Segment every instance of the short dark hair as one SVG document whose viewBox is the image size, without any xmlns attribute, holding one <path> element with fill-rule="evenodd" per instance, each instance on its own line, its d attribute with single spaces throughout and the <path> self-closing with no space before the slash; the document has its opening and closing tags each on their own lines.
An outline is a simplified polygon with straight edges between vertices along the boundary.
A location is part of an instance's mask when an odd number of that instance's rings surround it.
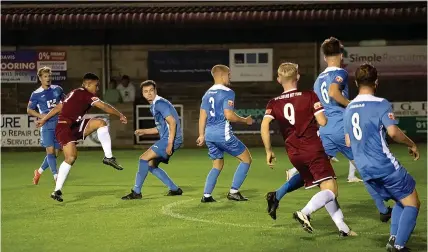
<svg viewBox="0 0 428 252">
<path fill-rule="evenodd" d="M 156 88 L 156 84 L 155 81 L 151 80 L 147 80 L 145 81 L 140 84 L 140 88 L 142 89 L 143 87 L 152 86 L 155 88 Z"/>
<path fill-rule="evenodd" d="M 123 80 L 127 80 L 130 81 L 130 77 L 127 75 L 123 75 L 121 79 Z"/>
<path fill-rule="evenodd" d="M 340 54 L 343 53 L 343 47 L 342 43 L 338 39 L 334 37 L 329 37 L 331 38 L 327 39 L 322 43 L 321 48 L 322 51 L 325 56 L 335 56 Z"/>
<path fill-rule="evenodd" d="M 90 80 L 94 80 L 99 81 L 99 78 L 96 74 L 88 72 L 89 73 L 86 73 L 83 77 L 83 81 Z"/>
<path fill-rule="evenodd" d="M 369 63 L 364 63 L 358 67 L 355 73 L 355 78 L 358 85 L 359 86 L 368 86 L 373 87 L 376 85 L 376 81 L 378 78 L 377 70 L 374 66 Z"/>
</svg>

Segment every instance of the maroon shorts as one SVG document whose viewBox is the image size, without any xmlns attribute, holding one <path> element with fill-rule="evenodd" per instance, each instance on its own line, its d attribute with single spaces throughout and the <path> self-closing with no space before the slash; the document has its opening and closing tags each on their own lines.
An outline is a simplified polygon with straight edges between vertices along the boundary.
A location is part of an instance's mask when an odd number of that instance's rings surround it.
<svg viewBox="0 0 428 252">
<path fill-rule="evenodd" d="M 308 189 L 319 185 L 323 181 L 334 178 L 335 180 L 336 176 L 335 173 L 327 156 L 323 150 L 319 151 L 296 154 L 289 155 L 289 159 L 294 166 L 299 172 L 301 176 L 305 183 L 305 188 Z"/>
<path fill-rule="evenodd" d="M 55 131 L 55 135 L 57 140 L 60 144 L 61 146 L 65 146 L 66 145 L 70 142 L 76 142 L 80 140 L 84 140 L 84 131 L 90 119 L 83 119 L 82 121 L 78 122 L 70 123 L 63 121 L 59 121 L 56 127 Z"/>
</svg>

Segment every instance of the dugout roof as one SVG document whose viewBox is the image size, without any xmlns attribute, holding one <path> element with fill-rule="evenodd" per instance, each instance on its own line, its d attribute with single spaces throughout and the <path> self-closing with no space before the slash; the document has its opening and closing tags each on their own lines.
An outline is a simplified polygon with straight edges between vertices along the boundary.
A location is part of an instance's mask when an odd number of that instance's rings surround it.
<svg viewBox="0 0 428 252">
<path fill-rule="evenodd" d="M 230 27 L 275 26 L 300 25 L 298 26 L 324 24 L 338 21 L 344 24 L 360 24 L 379 23 L 390 24 L 394 23 L 419 24 L 426 23 L 427 13 L 427 2 L 380 2 L 376 3 L 362 2 L 326 2 L 322 3 L 308 2 L 260 2 L 256 3 L 242 2 L 212 2 L 164 3 L 160 2 L 154 3 L 127 3 L 121 2 L 115 3 L 109 2 L 103 3 L 89 4 L 82 2 L 73 3 L 69 2 L 52 2 L 36 3 L 26 2 L 6 3 L 2 2 L 1 21 L 2 29 L 13 30 L 24 30 L 42 26 L 45 29 L 96 29 L 145 28 L 167 26 L 173 25 L 180 28 L 195 27 L 217 27 L 225 26 Z"/>
</svg>

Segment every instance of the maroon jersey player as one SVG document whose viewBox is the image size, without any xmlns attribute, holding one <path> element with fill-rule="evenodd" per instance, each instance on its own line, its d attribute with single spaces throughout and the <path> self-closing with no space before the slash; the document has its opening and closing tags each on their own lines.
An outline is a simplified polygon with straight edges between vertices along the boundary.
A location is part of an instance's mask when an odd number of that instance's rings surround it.
<svg viewBox="0 0 428 252">
<path fill-rule="evenodd" d="M 266 151 L 266 157 L 268 165 L 273 168 L 275 159 L 275 155 L 272 150 L 269 130 L 269 125 L 272 120 L 278 121 L 285 144 L 285 147 L 291 163 L 297 168 L 304 183 L 306 188 L 311 188 L 316 186 L 320 187 L 321 191 L 314 195 L 305 207 L 301 211 L 296 211 L 293 215 L 306 231 L 312 233 L 313 229 L 311 225 L 309 215 L 325 206 L 340 232 L 340 235 L 344 236 L 355 235 L 344 222 L 343 214 L 338 204 L 336 199 L 338 192 L 334 171 L 324 150 L 320 139 L 317 134 L 318 127 L 317 124 L 323 126 L 327 124 L 327 119 L 323 112 L 323 108 L 314 92 L 310 91 L 305 91 L 301 92 L 297 90 L 297 83 L 300 77 L 298 73 L 298 65 L 291 63 L 282 63 L 278 70 L 278 81 L 284 89 L 284 93 L 270 100 L 267 106 L 266 111 L 261 127 L 261 135 Z M 268 212 L 275 211 L 279 204 L 274 191 L 267 194 L 268 208 Z"/>
<path fill-rule="evenodd" d="M 86 119 L 82 118 L 93 105 L 109 114 L 118 116 L 122 122 L 126 124 L 127 120 L 125 116 L 109 104 L 102 102 L 96 95 L 99 85 L 99 80 L 98 76 L 92 73 L 84 74 L 82 87 L 71 91 L 64 100 L 53 109 L 43 118 L 36 123 L 40 127 L 53 116 L 59 113 L 59 117 L 55 132 L 56 138 L 63 149 L 65 160 L 60 166 L 55 189 L 51 196 L 54 199 L 62 202 L 62 188 L 68 174 L 77 157 L 77 152 L 76 145 L 78 141 L 83 140 L 89 135 L 96 131 L 99 140 L 102 146 L 105 156 L 102 162 L 118 170 L 123 169 L 116 161 L 112 154 L 111 145 L 111 140 L 107 124 L 104 120 L 96 118 Z"/>
</svg>

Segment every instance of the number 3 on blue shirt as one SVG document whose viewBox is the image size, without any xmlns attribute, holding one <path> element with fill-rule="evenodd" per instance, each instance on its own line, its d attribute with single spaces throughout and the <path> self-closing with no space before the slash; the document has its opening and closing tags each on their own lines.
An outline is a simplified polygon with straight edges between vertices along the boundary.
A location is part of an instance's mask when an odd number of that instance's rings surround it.
<svg viewBox="0 0 428 252">
<path fill-rule="evenodd" d="M 210 97 L 209 99 L 209 103 L 211 104 L 212 111 L 211 109 L 209 112 L 212 117 L 215 117 L 215 102 L 214 97 Z"/>
</svg>

